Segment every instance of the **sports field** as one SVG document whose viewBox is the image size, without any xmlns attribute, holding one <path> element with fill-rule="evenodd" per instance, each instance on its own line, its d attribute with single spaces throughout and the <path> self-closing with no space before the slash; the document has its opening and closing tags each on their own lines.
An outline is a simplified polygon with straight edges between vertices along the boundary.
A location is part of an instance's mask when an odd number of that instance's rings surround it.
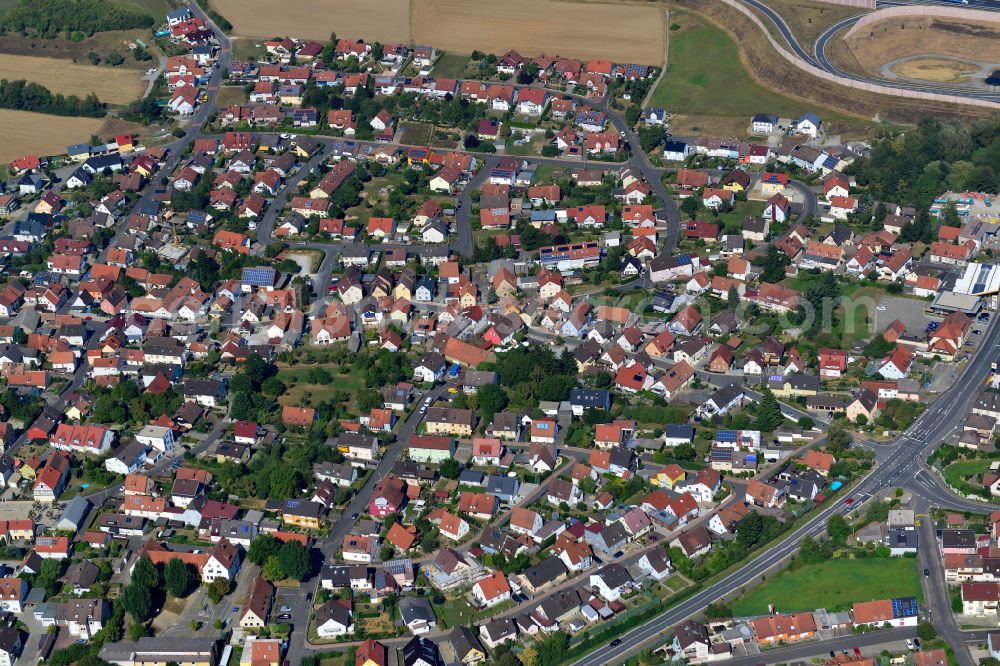
<svg viewBox="0 0 1000 666">
<path fill-rule="evenodd" d="M 410 43 L 410 0 L 369 0 L 363 4 L 345 0 L 300 0 L 296 2 L 275 2 L 271 0 L 211 0 L 211 6 L 233 24 L 237 35 L 270 38 L 280 35 L 288 35 L 321 41 L 327 41 L 333 31 L 341 38 L 363 38 L 369 41 Z"/>
<path fill-rule="evenodd" d="M 16 80 L 23 79 L 43 85 L 53 92 L 83 97 L 93 92 L 101 101 L 111 104 L 125 104 L 140 97 L 146 89 L 146 82 L 141 79 L 139 70 L 75 63 L 68 61 L 36 56 L 4 55 L 0 60 L 0 79 Z"/>
<path fill-rule="evenodd" d="M 774 603 L 777 612 L 798 612 L 824 608 L 828 611 L 841 611 L 850 608 L 853 603 L 898 597 L 915 596 L 921 599 L 921 589 L 916 560 L 908 558 L 873 558 L 869 559 L 835 559 L 816 565 L 809 565 L 793 571 L 784 571 L 729 605 L 735 617 L 767 614 L 769 604 Z"/>
<path fill-rule="evenodd" d="M 97 134 L 105 123 L 104 119 L 67 117 L 13 110 L 0 109 L 0 163 L 5 164 L 26 154 L 47 155 L 65 153 L 66 147 L 73 144 L 88 141 L 92 134 Z"/>
</svg>

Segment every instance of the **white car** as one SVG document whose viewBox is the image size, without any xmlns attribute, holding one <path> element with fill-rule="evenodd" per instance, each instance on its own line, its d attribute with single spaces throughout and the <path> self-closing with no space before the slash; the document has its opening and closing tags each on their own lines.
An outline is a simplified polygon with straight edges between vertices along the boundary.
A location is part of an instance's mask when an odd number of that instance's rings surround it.
<svg viewBox="0 0 1000 666">
<path fill-rule="evenodd" d="M 915 649 L 915 645 L 911 639 L 906 639 L 905 642 L 906 646 L 908 650 L 912 651 Z"/>
</svg>

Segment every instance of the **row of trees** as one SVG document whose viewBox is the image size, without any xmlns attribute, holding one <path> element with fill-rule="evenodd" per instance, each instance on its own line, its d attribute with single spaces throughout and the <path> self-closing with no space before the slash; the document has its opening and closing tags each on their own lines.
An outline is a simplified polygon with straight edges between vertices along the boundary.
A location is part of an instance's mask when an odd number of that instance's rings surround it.
<svg viewBox="0 0 1000 666">
<path fill-rule="evenodd" d="M 4 79 L 0 81 L 0 108 L 38 112 L 62 116 L 105 117 L 107 107 L 92 93 L 83 98 L 73 95 L 66 96 L 52 91 L 38 83 L 30 83 L 23 79 L 12 81 Z"/>
<path fill-rule="evenodd" d="M 61 32 L 79 32 L 88 35 L 98 32 L 153 27 L 154 21 L 153 16 L 122 4 L 106 2 L 102 0 L 23 0 L 20 4 L 7 10 L 0 19 L 0 30 L 24 34 L 33 33 L 44 38 L 54 38 Z"/>
</svg>

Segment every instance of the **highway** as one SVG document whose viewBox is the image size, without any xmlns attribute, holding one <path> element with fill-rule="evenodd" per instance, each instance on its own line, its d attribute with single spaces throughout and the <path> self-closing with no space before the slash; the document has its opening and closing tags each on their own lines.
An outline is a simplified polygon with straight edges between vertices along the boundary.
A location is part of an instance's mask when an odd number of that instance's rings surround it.
<svg viewBox="0 0 1000 666">
<path fill-rule="evenodd" d="M 984 90 L 978 90 L 932 83 L 925 83 L 869 77 L 839 69 L 831 63 L 826 54 L 826 48 L 834 35 L 857 22 L 866 13 L 860 13 L 837 22 L 817 38 L 813 54 L 800 44 L 792 31 L 778 12 L 759 0 L 742 0 L 748 5 L 762 14 L 776 27 L 790 48 L 799 58 L 836 76 L 857 81 L 877 84 L 900 89 L 949 94 L 967 98 L 1000 101 L 1000 93 Z M 970 0 L 970 5 L 980 9 L 996 10 L 1000 8 L 996 0 Z M 910 4 L 936 4 L 944 6 L 955 6 L 955 3 L 943 2 L 927 2 L 909 3 L 892 1 L 877 3 L 880 7 Z"/>
<path fill-rule="evenodd" d="M 970 361 L 953 388 L 942 394 L 904 435 L 891 445 L 879 447 L 875 468 L 858 485 L 852 494 L 855 507 L 884 489 L 903 485 L 927 505 L 952 507 L 962 510 L 985 511 L 985 505 L 956 498 L 923 467 L 922 459 L 959 420 L 988 374 L 990 359 L 1000 340 L 1000 329 L 993 320 L 975 357 Z M 576 663 L 587 665 L 618 663 L 651 639 L 664 637 L 671 627 L 701 612 L 707 604 L 761 581 L 795 553 L 803 536 L 820 536 L 829 517 L 849 508 L 843 495 L 826 506 L 813 520 L 796 528 L 783 542 L 748 562 L 745 566 L 652 620 L 622 635 L 623 648 L 600 648 Z M 659 213 L 667 226 L 663 247 L 666 252 L 676 246 L 681 216 L 661 181 L 663 170 L 654 168 L 638 148 L 638 139 L 620 114 L 608 108 L 606 100 L 586 99 L 593 107 L 606 111 L 612 124 L 635 149 L 630 163 L 640 171 L 662 203 Z M 191 10 L 214 28 L 220 43 L 219 63 L 206 90 L 209 97 L 190 120 L 185 136 L 166 146 L 170 153 L 159 174 L 171 174 L 190 143 L 204 135 L 204 123 L 216 107 L 215 98 L 231 56 L 231 42 L 193 2 Z M 362 512 L 375 482 L 384 476 L 398 459 L 407 438 L 419 422 L 419 416 L 411 415 L 367 482 L 318 546 L 326 560 L 333 557 L 353 521 L 352 514 Z M 268 209 L 256 233 L 262 247 L 271 243 L 274 223 L 287 198 L 290 184 L 301 182 L 327 154 L 335 138 L 317 137 L 324 146 L 289 182 Z M 316 583 L 302 585 L 293 605 L 293 631 L 288 656 L 290 663 L 299 663 L 304 652 L 310 602 L 308 594 Z M 318 278 L 317 291 L 322 299 L 337 256 L 347 244 L 331 243 L 291 242 L 292 247 L 315 248 L 325 252 Z M 465 256 L 472 254 L 469 187 L 458 196 L 463 205 L 452 249 Z M 583 166 L 590 161 L 572 161 L 531 157 L 532 163 Z M 481 183 L 488 171 L 484 166 L 471 185 Z M 946 629 L 945 621 L 942 614 L 934 619 Z M 815 197 L 806 198 L 807 206 L 815 206 Z M 151 198 L 152 186 L 143 194 L 143 199 Z M 377 247 L 383 251 L 393 246 L 386 244 Z M 487 165 L 496 158 L 485 157 Z"/>
</svg>

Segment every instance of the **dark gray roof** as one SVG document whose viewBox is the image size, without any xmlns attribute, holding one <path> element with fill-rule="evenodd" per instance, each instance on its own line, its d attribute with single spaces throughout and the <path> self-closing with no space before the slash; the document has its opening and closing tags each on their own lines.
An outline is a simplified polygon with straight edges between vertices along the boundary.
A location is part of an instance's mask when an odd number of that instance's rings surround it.
<svg viewBox="0 0 1000 666">
<path fill-rule="evenodd" d="M 610 394 L 607 390 L 593 389 L 573 389 L 570 394 L 569 399 L 571 404 L 595 408 L 607 408 L 610 402 Z"/>
<path fill-rule="evenodd" d="M 72 499 L 66 507 L 59 522 L 61 524 L 65 522 L 72 523 L 75 527 L 79 528 L 91 506 L 91 503 L 83 497 L 78 495 Z"/>
<path fill-rule="evenodd" d="M 450 640 L 456 652 L 456 655 L 462 662 L 471 651 L 477 650 L 485 654 L 485 651 L 478 638 L 468 627 L 463 626 L 459 626 L 454 628 L 450 636 Z"/>
<path fill-rule="evenodd" d="M 403 662 L 404 666 L 413 666 L 414 664 L 423 663 L 432 666 L 436 666 L 442 662 L 439 649 L 433 641 L 415 635 L 403 648 Z"/>
<path fill-rule="evenodd" d="M 487 491 L 496 494 L 512 495 L 516 494 L 519 486 L 517 479 L 505 476 L 491 475 L 487 480 Z"/>
<path fill-rule="evenodd" d="M 567 571 L 565 564 L 558 557 L 550 556 L 535 566 L 529 568 L 524 572 L 524 576 L 531 584 L 536 589 L 549 583 L 555 580 Z"/>
<path fill-rule="evenodd" d="M 668 438 L 684 438 L 689 440 L 693 439 L 695 431 L 693 426 L 686 424 L 666 424 L 664 428 L 664 435 Z"/>
<path fill-rule="evenodd" d="M 408 624 L 415 621 L 422 621 L 430 623 L 436 623 L 436 616 L 430 602 L 426 598 L 408 597 L 402 597 L 399 602 L 399 611 L 403 622 Z"/>
<path fill-rule="evenodd" d="M 916 549 L 918 545 L 918 531 L 914 529 L 892 528 L 889 532 L 889 544 L 890 548 L 903 548 Z"/>
<path fill-rule="evenodd" d="M 318 609 L 315 614 L 317 626 L 324 624 L 331 619 L 347 627 L 351 625 L 351 618 L 350 611 L 335 599 L 331 599 Z"/>
<path fill-rule="evenodd" d="M 485 474 L 479 471 L 470 469 L 465 469 L 460 473 L 459 480 L 458 478 L 460 484 L 480 486 L 484 484 L 485 478 Z"/>
<path fill-rule="evenodd" d="M 953 547 L 972 548 L 976 546 L 975 533 L 971 530 L 949 530 L 941 530 L 941 537 L 942 547 Z"/>
<path fill-rule="evenodd" d="M 612 563 L 599 570 L 596 575 L 600 577 L 609 588 L 617 588 L 632 582 L 632 579 L 625 568 L 619 564 Z"/>
</svg>

